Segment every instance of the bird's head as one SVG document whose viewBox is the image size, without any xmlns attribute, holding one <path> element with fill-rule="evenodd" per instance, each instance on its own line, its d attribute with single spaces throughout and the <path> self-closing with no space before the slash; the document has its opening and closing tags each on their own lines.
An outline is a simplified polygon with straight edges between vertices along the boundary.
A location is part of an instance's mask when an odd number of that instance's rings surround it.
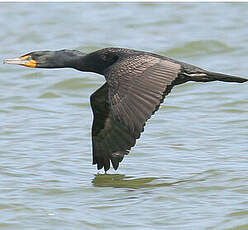
<svg viewBox="0 0 248 230">
<path fill-rule="evenodd" d="M 31 52 L 27 54 L 21 56 L 21 57 L 9 59 L 5 59 L 4 62 L 6 64 L 16 64 L 28 67 L 35 68 L 55 68 L 72 67 L 72 62 L 73 64 L 78 57 L 78 56 L 83 54 L 81 52 L 73 50 L 61 50 L 57 51 L 39 51 Z"/>
</svg>

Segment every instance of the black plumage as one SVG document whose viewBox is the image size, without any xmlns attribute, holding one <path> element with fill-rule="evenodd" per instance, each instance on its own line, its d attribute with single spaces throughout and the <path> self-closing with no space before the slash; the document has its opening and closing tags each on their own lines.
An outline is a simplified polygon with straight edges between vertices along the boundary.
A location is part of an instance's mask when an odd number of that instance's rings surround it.
<svg viewBox="0 0 248 230">
<path fill-rule="evenodd" d="M 30 53 L 14 59 L 6 59 L 4 63 L 14 64 L 18 64 L 31 67 L 46 68 L 59 68 L 68 67 L 83 71 L 94 72 L 105 76 L 106 83 L 91 95 L 90 101 L 94 116 L 92 128 L 93 158 L 93 164 L 97 164 L 98 169 L 110 170 L 110 161 L 116 170 L 120 163 L 134 145 L 142 132 L 143 132 L 146 121 L 158 110 L 165 97 L 175 85 L 181 84 L 189 81 L 206 82 L 219 80 L 219 81 L 243 83 L 248 79 L 218 73 L 210 72 L 195 66 L 181 62 L 159 55 L 147 52 L 133 50 L 120 48 L 105 48 L 89 54 L 84 54 L 78 51 L 72 50 L 48 51 L 39 51 Z"/>
</svg>

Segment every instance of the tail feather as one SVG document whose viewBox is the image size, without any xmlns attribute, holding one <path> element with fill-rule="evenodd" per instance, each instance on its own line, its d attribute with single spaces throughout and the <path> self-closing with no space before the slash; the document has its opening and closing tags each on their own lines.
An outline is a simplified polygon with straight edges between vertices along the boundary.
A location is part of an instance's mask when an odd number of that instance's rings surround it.
<svg viewBox="0 0 248 230">
<path fill-rule="evenodd" d="M 184 76 L 187 76 L 187 81 L 190 80 L 188 81 L 204 82 L 217 81 L 232 82 L 243 83 L 248 81 L 248 79 L 241 77 L 234 76 L 220 73 L 206 71 L 204 70 L 200 70 L 202 71 L 198 71 L 191 73 L 183 73 Z"/>
<path fill-rule="evenodd" d="M 234 76 L 220 73 L 210 72 L 207 71 L 206 74 L 208 78 L 209 76 L 210 80 L 211 81 L 215 81 L 215 80 L 227 82 L 232 82 L 243 83 L 248 81 L 248 79 L 241 77 Z"/>
</svg>

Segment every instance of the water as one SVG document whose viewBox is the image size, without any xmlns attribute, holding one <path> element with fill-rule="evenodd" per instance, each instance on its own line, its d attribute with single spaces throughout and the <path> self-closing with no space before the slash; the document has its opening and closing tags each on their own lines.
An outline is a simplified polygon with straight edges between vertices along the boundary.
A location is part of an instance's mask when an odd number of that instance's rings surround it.
<svg viewBox="0 0 248 230">
<path fill-rule="evenodd" d="M 83 73 L 69 69 L 51 70 L 27 68 L 0 64 L 0 95 L 0 229 L 52 230 L 92 229 L 248 229 L 248 185 L 247 180 L 248 166 L 248 115 L 247 84 L 235 84 L 218 82 L 206 83 L 189 83 L 176 87 L 166 99 L 160 109 L 147 124 L 143 133 L 136 146 L 120 165 L 118 171 L 110 170 L 108 175 L 98 174 L 96 167 L 91 165 L 91 133 L 92 114 L 89 104 L 89 95 L 103 84 L 104 78 L 95 74 Z M 94 4 L 90 3 L 0 3 L 1 30 L 0 35 L 1 46 L 0 59 L 15 57 L 34 50 L 78 49 L 87 52 L 109 46 L 133 48 L 163 54 L 211 70 L 243 76 L 247 76 L 248 27 L 247 16 L 248 4 L 225 3 L 177 3 L 109 3 Z"/>
</svg>

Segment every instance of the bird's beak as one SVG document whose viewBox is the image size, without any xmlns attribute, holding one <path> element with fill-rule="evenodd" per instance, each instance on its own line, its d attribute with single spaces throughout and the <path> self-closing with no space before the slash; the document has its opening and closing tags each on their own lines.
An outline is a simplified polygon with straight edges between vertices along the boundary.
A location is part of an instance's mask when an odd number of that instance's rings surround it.
<svg viewBox="0 0 248 230">
<path fill-rule="evenodd" d="M 29 59 L 29 56 L 23 56 L 23 57 L 8 59 L 4 59 L 3 64 L 16 64 L 25 66 L 35 68 L 37 64 L 37 62 L 35 60 L 31 59 Z"/>
</svg>

